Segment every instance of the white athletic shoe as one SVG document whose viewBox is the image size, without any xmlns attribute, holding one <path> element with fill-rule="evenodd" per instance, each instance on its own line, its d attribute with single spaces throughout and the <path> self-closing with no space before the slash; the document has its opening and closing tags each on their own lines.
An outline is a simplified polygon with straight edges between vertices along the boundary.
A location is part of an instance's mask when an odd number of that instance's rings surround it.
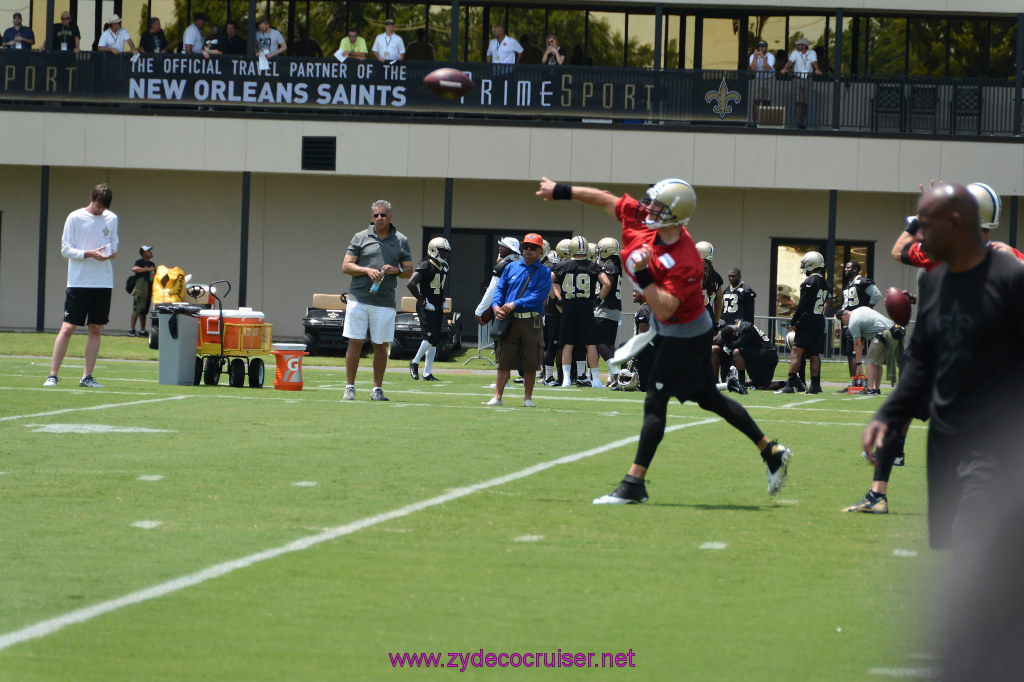
<svg viewBox="0 0 1024 682">
<path fill-rule="evenodd" d="M 91 375 L 87 375 L 81 379 L 79 385 L 80 387 L 95 388 L 103 388 L 103 385 L 97 382 Z"/>
<path fill-rule="evenodd" d="M 774 496 L 785 485 L 788 473 L 788 464 L 791 460 L 793 454 L 789 448 L 774 441 L 773 441 L 765 449 L 769 451 L 768 458 L 773 458 L 777 457 L 780 463 L 773 473 L 770 466 L 766 462 L 767 480 L 767 491 L 770 496 Z"/>
<path fill-rule="evenodd" d="M 524 407 L 532 408 L 536 406 L 532 400 L 533 399 L 524 399 Z"/>
<path fill-rule="evenodd" d="M 487 406 L 502 406 L 502 399 L 492 397 L 491 399 L 485 402 L 481 403 L 482 405 Z"/>
<path fill-rule="evenodd" d="M 346 387 L 343 396 L 342 400 L 355 400 L 355 387 Z"/>
<path fill-rule="evenodd" d="M 57 375 L 49 375 L 42 386 L 47 387 L 53 387 L 57 386 L 59 379 Z"/>
</svg>

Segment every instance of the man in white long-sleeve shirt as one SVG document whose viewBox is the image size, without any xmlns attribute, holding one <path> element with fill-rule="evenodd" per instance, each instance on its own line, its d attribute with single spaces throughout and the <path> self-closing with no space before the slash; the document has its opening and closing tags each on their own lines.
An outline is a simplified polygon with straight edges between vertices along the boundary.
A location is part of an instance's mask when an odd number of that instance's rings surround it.
<svg viewBox="0 0 1024 682">
<path fill-rule="evenodd" d="M 508 263 L 519 259 L 521 254 L 519 241 L 512 237 L 504 237 L 498 241 L 498 260 L 492 271 L 492 277 L 487 288 L 484 293 L 480 302 L 475 310 L 476 321 L 481 326 L 490 321 L 491 316 L 487 315 L 486 319 L 482 317 L 491 309 L 494 293 L 503 270 Z"/>
<path fill-rule="evenodd" d="M 88 323 L 88 336 L 86 341 L 83 376 L 79 383 L 80 387 L 103 388 L 92 376 L 99 351 L 102 327 L 108 323 L 113 279 L 112 259 L 118 254 L 118 217 L 109 210 L 113 193 L 105 183 L 92 188 L 89 205 L 68 214 L 62 236 L 61 255 L 68 259 L 68 277 L 63 322 L 54 344 L 50 374 L 44 383 L 45 387 L 57 386 L 59 369 L 66 354 L 70 338 L 78 326 Z"/>
</svg>

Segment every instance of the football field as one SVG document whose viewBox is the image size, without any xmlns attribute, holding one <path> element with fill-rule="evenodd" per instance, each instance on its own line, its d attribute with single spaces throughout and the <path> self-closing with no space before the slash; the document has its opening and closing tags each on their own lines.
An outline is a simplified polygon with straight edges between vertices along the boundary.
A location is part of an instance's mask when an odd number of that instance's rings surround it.
<svg viewBox="0 0 1024 682">
<path fill-rule="evenodd" d="M 838 511 L 864 496 L 872 471 L 859 455 L 859 435 L 880 400 L 834 393 L 736 396 L 768 435 L 793 448 L 789 482 L 776 498 L 767 497 L 765 469 L 755 448 L 727 423 L 691 404 L 670 406 L 667 433 L 649 472 L 647 505 L 594 506 L 592 499 L 615 488 L 634 456 L 643 395 L 592 389 L 536 389 L 536 409 L 522 408 L 520 387 L 508 388 L 503 409 L 480 406 L 492 393 L 493 372 L 464 371 L 461 360 L 434 366 L 441 383 L 414 382 L 396 360 L 384 383 L 388 404 L 369 401 L 370 373 L 360 372 L 356 401 L 343 402 L 344 372 L 338 359 L 305 358 L 303 392 L 274 391 L 270 356 L 266 389 L 161 385 L 145 341 L 106 337 L 95 375 L 104 389 L 79 389 L 82 337 L 75 337 L 57 388 L 43 389 L 53 335 L 5 335 L 0 364 L 0 680 L 219 680 L 539 679 L 566 680 L 867 680 L 934 676 L 936 663 L 926 637 L 940 555 L 927 549 L 923 426 L 916 422 L 907 440 L 907 466 L 893 470 L 888 516 L 852 515 Z M 824 379 L 838 381 L 845 368 L 829 365 Z"/>
</svg>

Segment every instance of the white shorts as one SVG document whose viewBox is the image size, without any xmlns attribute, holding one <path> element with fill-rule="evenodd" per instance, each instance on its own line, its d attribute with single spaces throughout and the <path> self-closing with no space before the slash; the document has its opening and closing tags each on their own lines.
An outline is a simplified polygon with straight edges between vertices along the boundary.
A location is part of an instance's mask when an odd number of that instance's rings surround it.
<svg viewBox="0 0 1024 682">
<path fill-rule="evenodd" d="M 392 342 L 394 338 L 396 314 L 396 309 L 365 304 L 353 300 L 349 300 L 346 309 L 346 314 L 343 333 L 346 338 L 358 340 L 362 340 L 366 338 L 368 331 L 372 344 L 384 344 Z"/>
</svg>

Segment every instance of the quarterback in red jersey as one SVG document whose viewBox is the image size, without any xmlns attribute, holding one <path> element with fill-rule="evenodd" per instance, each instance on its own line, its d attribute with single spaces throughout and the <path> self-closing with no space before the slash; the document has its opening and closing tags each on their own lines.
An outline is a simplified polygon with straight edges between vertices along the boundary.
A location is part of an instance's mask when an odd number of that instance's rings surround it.
<svg viewBox="0 0 1024 682">
<path fill-rule="evenodd" d="M 644 416 L 636 455 L 628 473 L 615 490 L 594 500 L 594 504 L 633 504 L 647 501 L 645 476 L 657 448 L 664 435 L 668 402 L 674 397 L 681 402 L 692 400 L 704 409 L 718 414 L 757 445 L 767 469 L 769 495 L 773 495 L 784 486 L 792 453 L 788 448 L 766 437 L 743 407 L 717 390 L 711 363 L 712 321 L 705 308 L 701 285 L 704 271 L 703 261 L 685 227 L 696 206 L 696 195 L 689 183 L 678 179 L 662 180 L 649 188 L 643 201 L 593 188 L 572 186 L 542 178 L 536 194 L 546 200 L 576 200 L 602 209 L 619 220 L 622 226 L 622 257 L 624 270 L 646 299 L 653 313 L 651 328 L 657 338 L 644 407 Z"/>
</svg>

